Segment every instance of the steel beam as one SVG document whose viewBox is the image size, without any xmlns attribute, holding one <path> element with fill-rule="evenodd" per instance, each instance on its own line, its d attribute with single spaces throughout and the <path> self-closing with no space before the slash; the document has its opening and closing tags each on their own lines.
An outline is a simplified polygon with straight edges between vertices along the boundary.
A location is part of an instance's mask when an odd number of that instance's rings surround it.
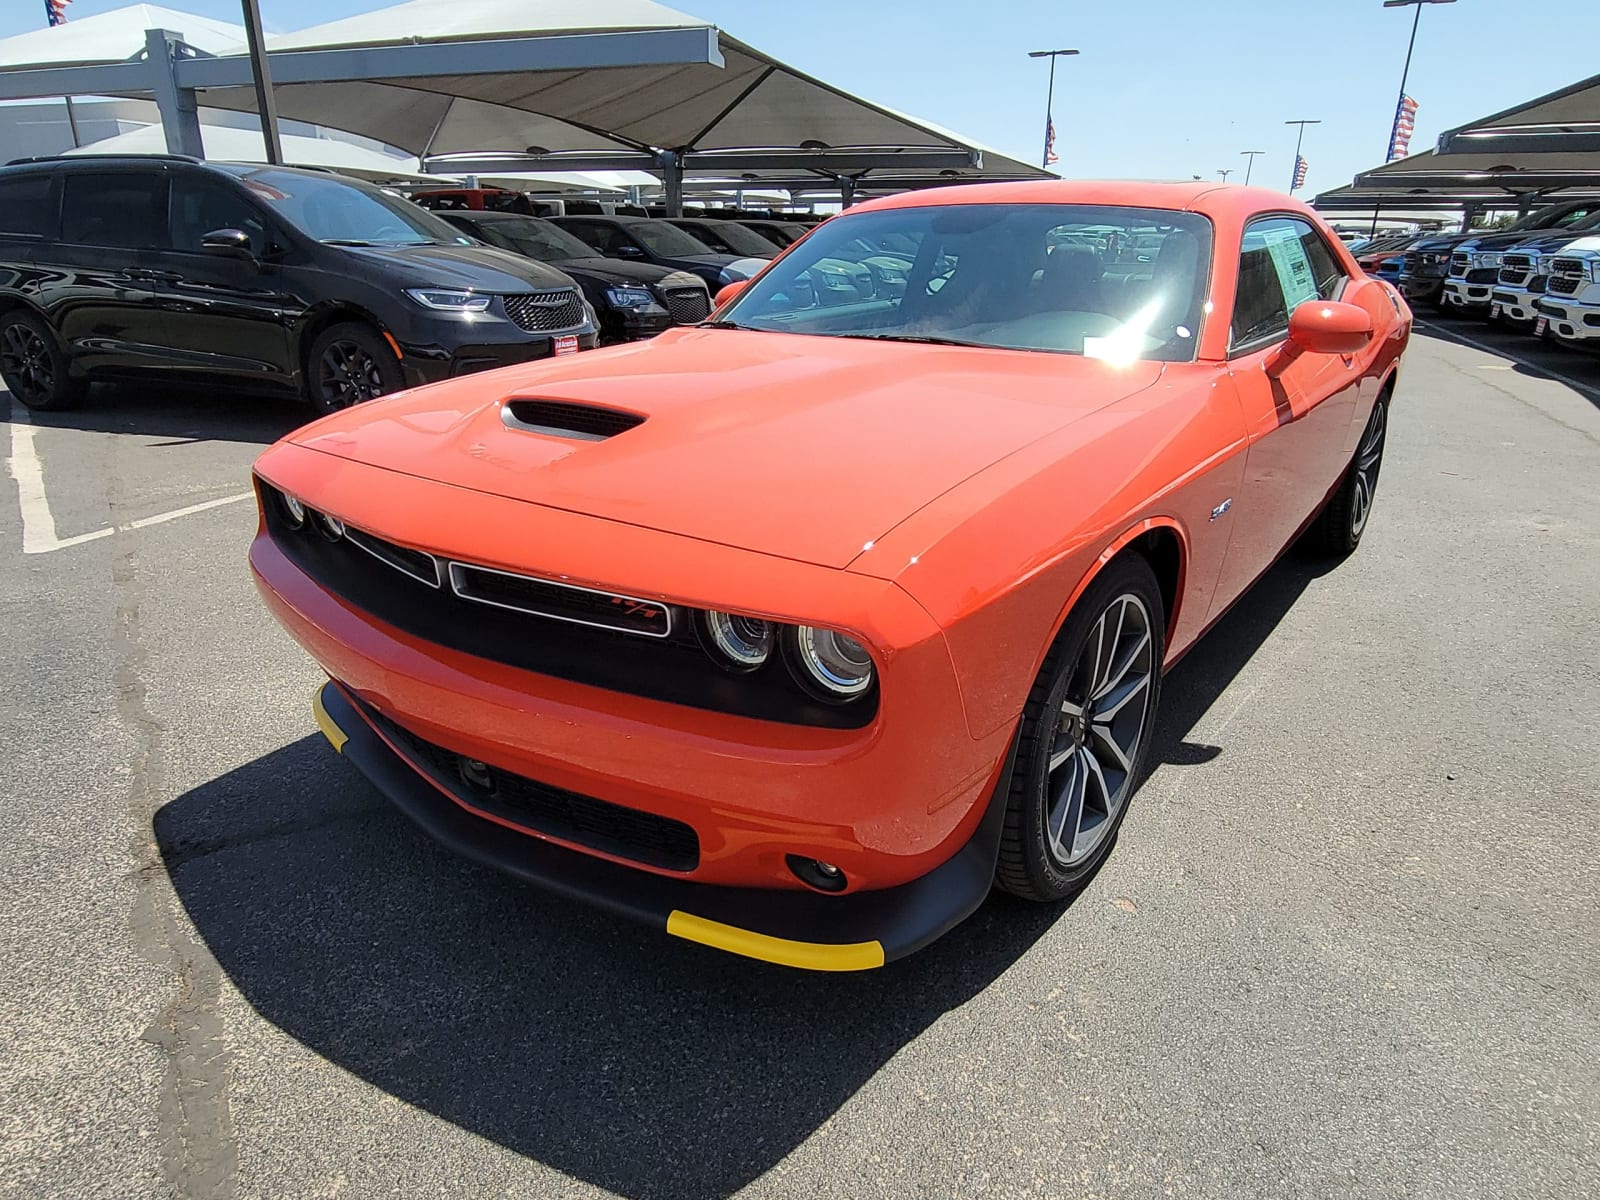
<svg viewBox="0 0 1600 1200">
<path fill-rule="evenodd" d="M 1499 133 L 1487 129 L 1458 134 L 1450 138 L 1447 146 L 1441 145 L 1440 153 L 1498 155 L 1513 155 L 1531 153 L 1600 153 L 1600 129 L 1592 125 L 1582 129 L 1533 132 L 1524 129 Z"/>
<path fill-rule="evenodd" d="M 684 172 L 702 175 L 718 174 L 737 179 L 743 173 L 779 170 L 795 173 L 784 178 L 804 178 L 804 172 L 816 172 L 813 182 L 828 184 L 836 174 L 857 174 L 877 169 L 892 175 L 895 171 L 936 170 L 960 171 L 981 168 L 981 153 L 963 149 L 898 151 L 888 148 L 841 151 L 783 151 L 683 152 L 679 155 Z M 433 156 L 426 160 L 424 170 L 457 174 L 468 171 L 488 175 L 510 172 L 589 171 L 627 170 L 658 171 L 661 165 L 655 155 L 605 152 L 576 152 L 539 155 L 488 152 Z M 750 186 L 763 186 L 767 180 L 744 181 Z M 949 182 L 970 182 L 974 180 L 951 177 Z M 877 177 L 869 174 L 864 178 L 875 185 Z M 931 176 L 926 182 L 939 182 Z"/>
<path fill-rule="evenodd" d="M 581 70 L 664 65 L 724 65 L 714 27 L 693 28 L 345 48 L 270 51 L 267 57 L 273 82 L 279 87 L 290 84 Z M 180 64 L 180 84 L 197 90 L 251 86 L 252 76 L 248 55 L 189 60 Z"/>
<path fill-rule="evenodd" d="M 183 35 L 158 29 L 146 31 L 146 62 L 141 65 L 146 74 L 148 88 L 153 91 L 160 114 L 168 152 L 204 158 L 204 150 L 196 96 L 193 90 L 182 87 L 177 80 L 177 68 L 182 60 L 176 56 Z"/>
<path fill-rule="evenodd" d="M 0 100 L 32 99 L 73 95 L 118 95 L 128 93 L 149 93 L 151 88 L 149 65 L 144 60 L 106 64 L 0 70 Z"/>
</svg>

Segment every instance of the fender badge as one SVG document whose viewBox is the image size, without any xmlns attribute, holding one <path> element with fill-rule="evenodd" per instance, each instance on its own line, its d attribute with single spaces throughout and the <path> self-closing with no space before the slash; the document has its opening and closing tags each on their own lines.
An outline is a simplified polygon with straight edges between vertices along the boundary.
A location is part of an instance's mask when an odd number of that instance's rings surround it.
<svg viewBox="0 0 1600 1200">
<path fill-rule="evenodd" d="M 1233 500 L 1231 497 L 1226 499 L 1212 510 L 1210 516 L 1210 521 L 1214 522 L 1228 512 L 1231 508 Z"/>
</svg>

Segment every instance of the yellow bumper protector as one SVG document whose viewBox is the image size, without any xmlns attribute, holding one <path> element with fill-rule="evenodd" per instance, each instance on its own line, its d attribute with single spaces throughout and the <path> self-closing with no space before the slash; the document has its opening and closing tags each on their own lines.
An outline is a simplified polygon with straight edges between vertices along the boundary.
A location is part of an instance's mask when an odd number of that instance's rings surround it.
<svg viewBox="0 0 1600 1200">
<path fill-rule="evenodd" d="M 348 739 L 343 730 L 336 724 L 327 711 L 322 700 L 322 689 L 320 688 L 314 693 L 312 707 L 317 725 L 335 751 L 342 754 L 342 750 Z"/>
<path fill-rule="evenodd" d="M 882 944 L 876 941 L 847 944 L 830 944 L 794 941 L 770 936 L 675 910 L 669 914 L 666 927 L 669 934 L 736 954 L 782 965 L 820 971 L 854 971 L 881 967 L 885 960 Z"/>
</svg>

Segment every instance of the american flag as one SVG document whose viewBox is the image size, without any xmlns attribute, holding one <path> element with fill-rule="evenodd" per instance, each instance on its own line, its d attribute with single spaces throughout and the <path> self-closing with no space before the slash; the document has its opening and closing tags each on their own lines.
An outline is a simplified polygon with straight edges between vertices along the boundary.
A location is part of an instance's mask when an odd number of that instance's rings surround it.
<svg viewBox="0 0 1600 1200">
<path fill-rule="evenodd" d="M 1297 190 L 1305 184 L 1308 170 L 1308 162 L 1303 156 L 1297 155 L 1296 159 L 1291 192 Z"/>
<path fill-rule="evenodd" d="M 1396 112 L 1387 162 L 1407 156 L 1410 142 L 1414 129 L 1418 103 L 1412 98 L 1402 94 Z"/>
<path fill-rule="evenodd" d="M 48 24 L 53 27 L 67 22 L 65 10 L 70 0 L 45 0 L 45 6 Z"/>
<path fill-rule="evenodd" d="M 1045 134 L 1044 159 L 1045 166 L 1058 162 L 1058 157 L 1055 151 L 1055 132 L 1052 118 L 1047 115 L 1047 124 Z"/>
</svg>

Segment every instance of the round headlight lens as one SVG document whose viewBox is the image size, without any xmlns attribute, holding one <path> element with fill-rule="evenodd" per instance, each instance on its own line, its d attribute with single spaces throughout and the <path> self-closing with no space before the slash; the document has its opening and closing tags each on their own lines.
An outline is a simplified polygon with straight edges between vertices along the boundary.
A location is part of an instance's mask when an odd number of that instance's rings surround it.
<svg viewBox="0 0 1600 1200">
<path fill-rule="evenodd" d="M 853 638 L 833 630 L 804 626 L 795 630 L 797 657 L 806 678 L 826 695 L 836 698 L 850 698 L 865 692 L 872 684 L 874 673 L 872 661 L 865 647 Z"/>
<path fill-rule="evenodd" d="M 336 517 L 325 513 L 317 514 L 315 523 L 320 533 L 329 540 L 336 541 L 342 538 L 345 532 L 344 523 Z"/>
<path fill-rule="evenodd" d="M 738 670 L 753 670 L 768 662 L 775 638 L 774 626 L 769 621 L 716 611 L 709 611 L 704 614 L 703 630 L 710 647 L 725 666 Z"/>
<path fill-rule="evenodd" d="M 298 529 L 304 525 L 306 518 L 306 511 L 303 504 L 297 497 L 285 492 L 279 493 L 283 508 L 292 527 Z"/>
</svg>

